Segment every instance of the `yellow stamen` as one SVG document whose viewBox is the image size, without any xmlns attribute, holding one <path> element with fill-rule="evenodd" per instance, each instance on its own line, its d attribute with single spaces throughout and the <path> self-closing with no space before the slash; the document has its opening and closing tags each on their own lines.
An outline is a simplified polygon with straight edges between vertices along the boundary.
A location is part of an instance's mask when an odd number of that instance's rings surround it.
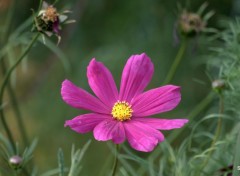
<svg viewBox="0 0 240 176">
<path fill-rule="evenodd" d="M 124 101 L 117 101 L 114 105 L 112 109 L 111 115 L 112 113 L 113 118 L 119 121 L 131 120 L 129 119 L 132 117 L 132 113 L 133 111 L 131 107 L 131 105 L 128 105 L 130 104 Z"/>
</svg>

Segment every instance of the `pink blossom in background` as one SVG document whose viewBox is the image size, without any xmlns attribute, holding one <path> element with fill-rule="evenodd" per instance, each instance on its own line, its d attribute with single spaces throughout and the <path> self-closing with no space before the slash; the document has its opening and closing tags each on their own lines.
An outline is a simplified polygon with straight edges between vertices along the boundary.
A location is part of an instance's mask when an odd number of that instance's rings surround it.
<svg viewBox="0 0 240 176">
<path fill-rule="evenodd" d="M 151 116 L 160 113 L 169 111 L 175 108 L 181 100 L 180 87 L 172 85 L 168 85 L 160 87 L 143 92 L 146 87 L 149 83 L 152 77 L 154 70 L 153 64 L 148 56 L 144 53 L 140 55 L 132 55 L 128 60 L 123 70 L 120 88 L 119 92 L 114 80 L 109 70 L 100 62 L 98 62 L 94 59 L 91 60 L 87 69 L 88 82 L 96 97 L 76 86 L 68 80 L 63 81 L 61 91 L 62 98 L 66 103 L 75 108 L 88 110 L 93 112 L 86 114 L 80 115 L 72 119 L 65 122 L 65 126 L 69 126 L 73 130 L 79 133 L 85 133 L 93 131 L 94 138 L 99 141 L 104 141 L 111 140 L 117 144 L 123 143 L 127 139 L 131 147 L 139 151 L 148 152 L 152 151 L 158 143 L 164 141 L 164 135 L 158 130 L 169 130 L 182 127 L 189 120 L 185 119 L 169 119 L 151 118 Z"/>
</svg>

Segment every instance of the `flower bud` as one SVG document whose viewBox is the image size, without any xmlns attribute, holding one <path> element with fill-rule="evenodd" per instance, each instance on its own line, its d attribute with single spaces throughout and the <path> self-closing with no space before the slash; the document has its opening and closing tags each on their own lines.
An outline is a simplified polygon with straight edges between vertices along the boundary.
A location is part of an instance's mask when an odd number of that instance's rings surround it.
<svg viewBox="0 0 240 176">
<path fill-rule="evenodd" d="M 21 168 L 22 166 L 22 162 L 23 160 L 20 156 L 16 155 L 14 156 L 13 156 L 9 159 L 9 163 L 11 167 L 15 170 L 17 170 Z"/>
<path fill-rule="evenodd" d="M 217 91 L 218 93 L 222 91 L 226 86 L 225 81 L 221 79 L 216 79 L 218 80 L 214 80 L 212 83 L 212 86 L 213 90 Z"/>
<path fill-rule="evenodd" d="M 185 11 L 183 11 L 183 12 L 180 16 L 179 21 L 178 19 L 178 24 L 179 30 L 182 35 L 190 37 L 194 36 L 199 33 L 205 28 L 206 24 L 201 18 L 198 14 Z"/>
</svg>

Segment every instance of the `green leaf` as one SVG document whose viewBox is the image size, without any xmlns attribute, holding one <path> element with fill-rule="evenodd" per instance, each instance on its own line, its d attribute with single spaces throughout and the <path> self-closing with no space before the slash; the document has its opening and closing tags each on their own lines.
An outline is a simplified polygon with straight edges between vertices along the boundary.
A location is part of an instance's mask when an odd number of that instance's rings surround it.
<svg viewBox="0 0 240 176">
<path fill-rule="evenodd" d="M 50 176 L 57 175 L 59 172 L 59 168 L 55 168 L 57 169 L 53 169 L 42 174 L 39 176 Z M 65 167 L 64 172 L 67 172 L 69 170 L 66 168 Z"/>
<path fill-rule="evenodd" d="M 58 160 L 59 172 L 59 176 L 64 176 L 64 155 L 62 150 L 61 147 L 58 151 Z"/>
<path fill-rule="evenodd" d="M 207 8 L 208 4 L 207 2 L 206 2 L 202 4 L 198 10 L 197 13 L 199 16 L 202 16 L 203 13 L 206 8 Z"/>
<path fill-rule="evenodd" d="M 82 149 L 78 149 L 76 152 L 75 149 L 74 145 L 72 146 L 71 157 L 71 165 L 70 170 L 68 176 L 78 176 L 82 168 L 81 163 L 83 157 L 86 152 L 86 151 L 89 146 L 91 142 L 90 139 L 83 147 Z"/>
</svg>

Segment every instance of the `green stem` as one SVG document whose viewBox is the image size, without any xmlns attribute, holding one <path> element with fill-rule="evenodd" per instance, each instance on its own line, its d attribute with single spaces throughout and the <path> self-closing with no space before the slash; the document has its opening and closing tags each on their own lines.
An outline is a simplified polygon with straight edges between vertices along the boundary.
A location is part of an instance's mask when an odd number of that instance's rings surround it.
<svg viewBox="0 0 240 176">
<path fill-rule="evenodd" d="M 223 114 L 224 110 L 224 103 L 223 96 L 220 92 L 219 99 L 219 115 L 220 115 L 218 119 L 217 126 L 215 133 L 215 135 L 210 147 L 210 149 L 214 147 L 216 144 L 216 143 L 220 136 L 222 127 L 222 119 L 221 114 Z M 214 150 L 210 150 L 206 159 L 200 168 L 200 171 L 207 165 L 212 155 Z"/>
<path fill-rule="evenodd" d="M 7 86 L 9 78 L 10 78 L 11 74 L 18 65 L 22 60 L 28 53 L 38 38 L 40 34 L 39 32 L 32 40 L 24 52 L 15 63 L 8 71 L 4 77 L 0 91 L 0 105 L 4 104 L 3 103 L 3 98 L 5 87 Z M 14 151 L 16 151 L 16 149 L 13 137 L 9 128 L 6 122 L 4 112 L 2 107 L 0 110 L 0 115 L 3 126 L 9 139 L 11 144 Z"/>
<path fill-rule="evenodd" d="M 12 149 L 14 152 L 15 153 L 16 153 L 16 149 L 13 137 L 9 128 L 5 119 L 4 112 L 3 111 L 3 107 L 1 107 L 0 112 L 1 121 L 4 129 L 5 129 L 5 131 L 11 144 Z"/>
<path fill-rule="evenodd" d="M 200 103 L 195 107 L 193 109 L 189 114 L 187 117 L 187 118 L 190 122 L 191 124 L 192 122 L 192 120 L 198 115 L 210 104 L 213 99 L 213 95 L 215 95 L 211 92 L 203 99 L 202 99 Z M 173 133 L 168 136 L 168 142 L 170 143 L 174 141 L 185 129 L 186 128 L 181 128 L 180 130 L 179 128 L 177 133 Z M 190 125 L 189 123 L 188 125 Z"/>
<path fill-rule="evenodd" d="M 11 101 L 15 115 L 17 122 L 18 128 L 20 131 L 20 133 L 22 137 L 23 141 L 26 146 L 30 145 L 29 144 L 26 131 L 24 125 L 23 120 L 21 119 L 23 119 L 19 108 L 17 99 L 12 87 L 10 83 L 8 83 L 7 86 L 8 93 L 11 100 Z M 2 65 L 3 75 L 7 74 L 6 73 L 6 65 L 3 59 L 2 61 Z"/>
<path fill-rule="evenodd" d="M 115 176 L 117 168 L 118 162 L 118 156 L 119 148 L 120 148 L 118 144 L 116 144 L 115 154 L 115 158 L 113 167 L 111 176 Z"/>
<path fill-rule="evenodd" d="M 180 62 L 181 62 L 182 59 L 184 55 L 185 51 L 187 47 L 187 43 L 186 39 L 183 39 L 181 43 L 180 47 L 171 67 L 169 70 L 169 71 L 163 83 L 164 85 L 170 83 L 172 80 L 174 76 L 174 74 L 175 74 Z"/>
<path fill-rule="evenodd" d="M 214 95 L 215 94 L 211 91 L 204 99 L 202 99 L 200 103 L 191 111 L 187 117 L 189 119 L 194 119 L 194 117 L 195 117 L 199 114 L 212 102 Z"/>
<path fill-rule="evenodd" d="M 16 116 L 17 123 L 20 133 L 22 137 L 23 143 L 24 141 L 25 146 L 28 146 L 29 144 L 29 143 L 26 130 L 25 131 L 25 126 L 23 120 L 20 110 L 19 106 L 18 105 L 18 100 L 17 102 L 16 96 L 10 84 L 9 83 L 8 89 L 12 104 L 14 112 L 15 112 L 15 118 Z"/>
</svg>

